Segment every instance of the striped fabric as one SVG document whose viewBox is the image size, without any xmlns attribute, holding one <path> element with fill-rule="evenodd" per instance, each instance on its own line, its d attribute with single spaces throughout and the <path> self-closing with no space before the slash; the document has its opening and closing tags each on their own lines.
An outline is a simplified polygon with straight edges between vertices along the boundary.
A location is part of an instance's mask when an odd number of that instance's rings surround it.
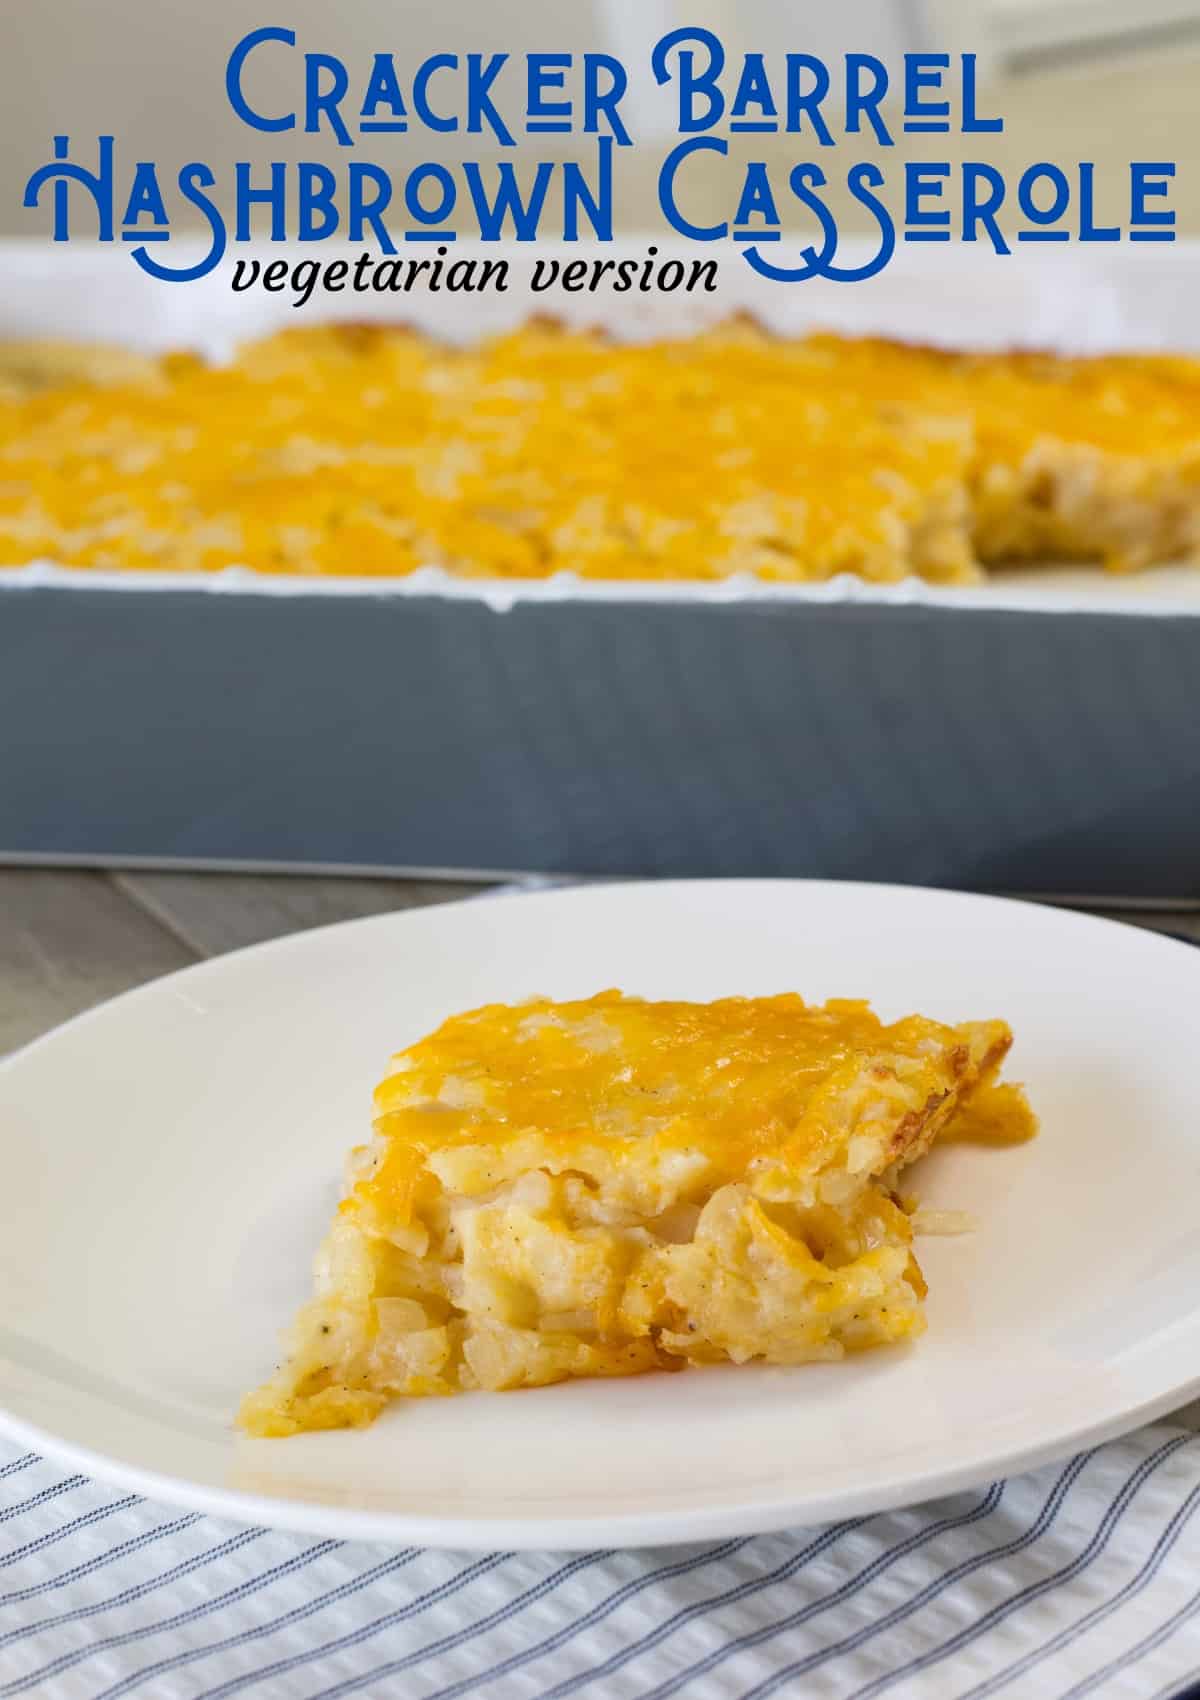
<svg viewBox="0 0 1200 1700">
<path fill-rule="evenodd" d="M 103 1487 L 0 1442 L 0 1699 L 135 1700 L 333 1700 L 356 1694 L 371 1700 L 669 1700 L 766 1700 L 775 1694 L 813 1700 L 984 1700 L 996 1694 L 1011 1700 L 1180 1700 L 1200 1670 L 1200 1439 L 1178 1427 L 1159 1426 L 1048 1468 L 926 1506 L 807 1531 L 686 1548 L 600 1554 L 469 1555 L 347 1544 L 227 1525 Z"/>
</svg>

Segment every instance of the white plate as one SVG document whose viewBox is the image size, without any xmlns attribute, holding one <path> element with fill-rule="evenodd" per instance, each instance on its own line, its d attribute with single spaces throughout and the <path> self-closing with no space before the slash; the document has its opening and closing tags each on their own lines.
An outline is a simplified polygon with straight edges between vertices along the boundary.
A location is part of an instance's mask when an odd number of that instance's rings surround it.
<svg viewBox="0 0 1200 1700">
<path fill-rule="evenodd" d="M 934 891 L 812 882 L 698 882 L 597 887 L 480 901 L 350 923 L 248 950 L 168 977 L 72 1022 L 0 1067 L 0 1419 L 8 1432 L 73 1466 L 156 1497 L 236 1518 L 333 1535 L 471 1548 L 614 1546 L 692 1540 L 834 1519 L 959 1490 L 1112 1435 L 1185 1402 L 1200 1387 L 1200 1103 L 1200 951 L 1136 930 L 1036 906 Z M 1009 1075 L 1025 1079 L 1044 1124 L 1040 1139 L 1015 1151 L 950 1148 L 931 1157 L 920 1187 L 930 1202 L 977 1213 L 976 1234 L 923 1243 L 930 1329 L 921 1342 L 836 1365 L 718 1370 L 396 1405 L 372 1429 L 258 1442 L 234 1435 L 229 1418 L 240 1393 L 271 1368 L 278 1330 L 307 1288 L 310 1258 L 333 1202 L 342 1154 L 366 1129 L 371 1088 L 390 1053 L 460 1008 L 537 993 L 579 997 L 614 984 L 643 995 L 700 998 L 798 989 L 808 998 L 869 995 L 886 1018 L 915 1009 L 945 1020 L 1004 1015 L 1018 1035 Z"/>
</svg>

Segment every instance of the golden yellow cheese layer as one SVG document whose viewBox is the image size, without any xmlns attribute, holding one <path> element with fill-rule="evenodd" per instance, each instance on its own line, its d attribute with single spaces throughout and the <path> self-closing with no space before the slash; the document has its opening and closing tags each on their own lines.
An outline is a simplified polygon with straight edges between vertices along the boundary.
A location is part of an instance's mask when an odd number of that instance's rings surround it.
<svg viewBox="0 0 1200 1700">
<path fill-rule="evenodd" d="M 349 1196 L 345 1209 L 365 1205 L 382 1218 L 405 1221 L 417 1206 L 421 1181 L 432 1173 L 462 1196 L 483 1193 L 534 1167 L 618 1176 L 644 1208 L 677 1185 L 678 1156 L 694 1167 L 694 1193 L 758 1171 L 759 1184 L 792 1195 L 832 1163 L 877 1173 L 900 1154 L 898 1131 L 995 1067 L 1012 1041 L 1004 1022 L 981 1022 L 953 1028 L 916 1015 L 885 1025 L 865 1002 L 842 1000 L 812 1007 L 796 994 L 701 1003 L 645 1000 L 610 991 L 582 1001 L 492 1005 L 458 1016 L 400 1055 L 375 1095 L 378 1162 Z M 845 1150 L 856 1134 L 862 1141 L 857 1155 Z"/>
<path fill-rule="evenodd" d="M 1045 556 L 1103 560 L 1119 568 L 1200 549 L 1200 362 L 1166 355 L 1073 360 L 1034 355 L 953 355 L 876 340 L 774 338 L 748 324 L 730 324 L 694 337 L 632 345 L 534 324 L 471 349 L 451 349 L 399 329 L 328 327 L 288 332 L 244 348 L 231 365 L 216 368 L 185 354 L 154 361 L 56 344 L 0 350 L 0 566 L 47 559 L 78 567 L 207 570 L 241 564 L 268 573 L 402 575 L 428 564 L 468 577 L 537 578 L 565 570 L 595 579 L 710 580 L 747 572 L 776 581 L 822 580 L 846 570 L 877 581 L 913 575 L 966 583 L 988 562 Z"/>
<path fill-rule="evenodd" d="M 914 548 L 938 577 L 967 571 L 965 544 L 953 521 L 966 445 L 959 425 L 934 420 L 900 431 L 865 397 L 781 370 L 773 350 L 755 337 L 630 347 L 533 328 L 468 352 L 444 349 L 403 332 L 302 331 L 250 348 L 228 369 L 177 359 L 154 385 L 71 385 L 0 405 L 0 564 L 45 558 L 91 567 L 211 569 L 238 563 L 269 572 L 400 574 L 431 564 L 465 575 L 539 577 L 565 568 L 593 578 L 717 578 L 746 570 L 777 578 L 822 578 L 845 569 L 887 579 L 903 576 Z"/>
</svg>

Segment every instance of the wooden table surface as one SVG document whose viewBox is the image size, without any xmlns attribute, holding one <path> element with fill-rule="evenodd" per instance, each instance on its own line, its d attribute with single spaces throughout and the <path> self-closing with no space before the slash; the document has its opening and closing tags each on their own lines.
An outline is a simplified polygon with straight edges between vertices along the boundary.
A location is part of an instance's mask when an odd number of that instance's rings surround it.
<svg viewBox="0 0 1200 1700">
<path fill-rule="evenodd" d="M 209 873 L 110 872 L 0 867 L 0 1054 L 19 1046 L 79 1012 L 132 987 L 205 958 L 302 929 L 353 918 L 459 898 L 488 887 L 458 882 Z"/>
<path fill-rule="evenodd" d="M 483 884 L 421 880 L 176 872 L 133 872 L 0 868 L 0 1056 L 91 1006 L 139 984 L 211 956 L 313 926 L 456 899 L 489 889 Z M 1095 913 L 1200 939 L 1200 911 L 1192 910 L 1140 912 L 1097 909 Z M 1174 1420 L 1200 1432 L 1199 1400 L 1177 1413 Z"/>
</svg>

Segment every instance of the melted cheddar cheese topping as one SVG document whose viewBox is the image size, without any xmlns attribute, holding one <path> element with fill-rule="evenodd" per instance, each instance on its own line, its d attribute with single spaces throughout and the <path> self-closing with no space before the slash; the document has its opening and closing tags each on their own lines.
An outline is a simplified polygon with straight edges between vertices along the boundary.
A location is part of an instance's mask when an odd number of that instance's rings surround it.
<svg viewBox="0 0 1200 1700">
<path fill-rule="evenodd" d="M 821 360 L 800 344 L 779 347 L 747 329 L 642 347 L 533 327 L 470 350 L 447 349 L 405 332 L 342 328 L 287 333 L 246 349 L 226 368 L 179 356 L 123 382 L 70 381 L 0 396 L 0 566 L 42 558 L 81 567 L 204 570 L 240 565 L 267 572 L 396 576 L 430 564 L 466 576 L 536 578 L 564 569 L 597 578 L 715 579 L 746 571 L 776 579 L 820 579 L 844 570 L 892 580 L 914 569 L 948 580 L 971 575 L 962 488 L 969 433 L 954 417 L 889 418 L 870 389 L 824 379 Z"/>
<path fill-rule="evenodd" d="M 719 579 L 746 572 L 772 580 L 818 580 L 846 571 L 882 581 L 914 574 L 955 583 L 977 578 L 981 563 L 1050 554 L 1120 565 L 1193 554 L 1200 548 L 1200 361 L 1163 356 L 1068 359 L 1034 355 L 953 355 L 874 339 L 779 339 L 737 321 L 691 338 L 631 345 L 536 324 L 470 349 L 451 349 L 399 329 L 329 327 L 285 333 L 246 348 L 224 368 L 182 354 L 157 361 L 58 346 L 0 350 L 0 566 L 44 558 L 79 567 L 211 570 L 238 564 L 266 572 L 397 576 L 430 564 L 467 577 L 537 578 L 562 570 L 601 579 Z"/>
<path fill-rule="evenodd" d="M 843 1154 L 850 1125 L 869 1143 L 873 1126 L 894 1137 L 905 1116 L 945 1097 L 960 1081 L 996 1064 L 1011 1040 L 1004 1023 L 977 1023 L 959 1031 L 916 1015 L 886 1026 L 864 1002 L 841 1000 L 810 1007 L 795 993 L 759 999 L 729 998 L 706 1004 L 642 1000 L 611 991 L 577 1002 L 488 1006 L 453 1019 L 399 1056 L 375 1095 L 378 1163 L 348 1199 L 403 1218 L 413 1209 L 421 1174 L 442 1174 L 465 1194 L 488 1189 L 529 1167 L 622 1173 L 627 1183 L 657 1174 L 669 1153 L 686 1153 L 699 1183 L 708 1188 L 756 1169 L 787 1188 L 802 1184 Z"/>
<path fill-rule="evenodd" d="M 1038 1123 L 1021 1087 L 1015 1084 L 994 1082 L 984 1083 L 956 1112 L 941 1135 L 941 1142 L 980 1146 L 1005 1147 L 1025 1144 L 1038 1133 Z"/>
</svg>

